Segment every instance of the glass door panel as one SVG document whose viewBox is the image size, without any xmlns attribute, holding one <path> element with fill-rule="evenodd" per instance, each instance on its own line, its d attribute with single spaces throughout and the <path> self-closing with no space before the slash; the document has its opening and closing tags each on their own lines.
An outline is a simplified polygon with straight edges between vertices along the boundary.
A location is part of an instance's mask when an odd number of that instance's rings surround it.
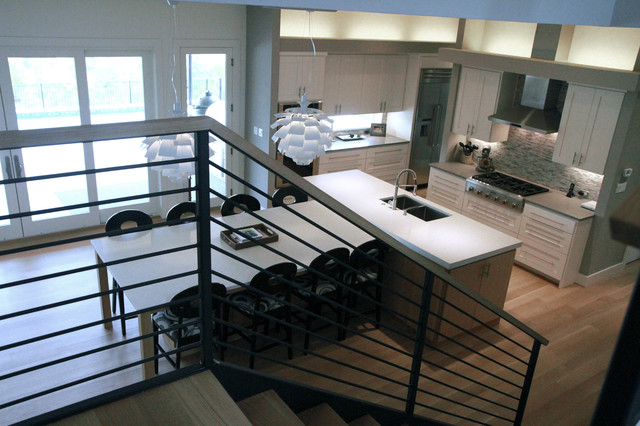
<svg viewBox="0 0 640 426">
<path fill-rule="evenodd" d="M 16 184 L 0 185 L 0 186 L 0 217 L 5 215 L 17 213 L 19 210 L 17 197 Z M 20 218 L 14 219 L 6 219 L 0 220 L 0 241 L 22 237 L 22 227 Z M 11 179 L 14 175 L 12 158 L 10 151 L 2 151 L 0 154 L 0 180 Z"/>
<path fill-rule="evenodd" d="M 227 76 L 229 63 L 229 55 L 225 53 L 191 53 L 186 55 L 187 97 L 188 115 L 207 115 L 227 126 L 227 114 L 229 106 L 227 100 L 228 96 L 228 81 Z M 223 194 L 228 194 L 226 174 L 210 166 L 210 187 Z M 214 151 L 214 155 L 210 160 L 219 165 L 226 168 L 227 152 L 227 147 L 225 143 L 219 140 L 211 138 L 211 146 Z M 211 195 L 212 200 L 211 206 L 219 205 L 221 201 L 218 197 Z"/>
<path fill-rule="evenodd" d="M 73 126 L 81 124 L 74 57 L 12 57 L 8 59 L 19 130 L 56 127 Z"/>
</svg>

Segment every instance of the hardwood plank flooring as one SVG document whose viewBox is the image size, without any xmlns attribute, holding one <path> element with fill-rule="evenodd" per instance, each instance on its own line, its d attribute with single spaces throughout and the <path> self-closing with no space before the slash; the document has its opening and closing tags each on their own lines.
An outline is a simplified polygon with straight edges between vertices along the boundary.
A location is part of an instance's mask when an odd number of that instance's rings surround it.
<svg viewBox="0 0 640 426">
<path fill-rule="evenodd" d="M 555 285 L 519 267 L 513 268 L 505 309 L 550 340 L 550 345 L 542 348 L 525 416 L 525 425 L 588 425 L 602 384 L 634 283 L 640 269 L 640 262 L 636 261 L 616 276 L 585 288 L 575 285 L 560 289 Z M 94 374 L 139 359 L 138 344 L 134 342 L 118 348 L 98 353 L 84 359 L 62 363 L 3 381 L 0 404 L 77 378 Z M 45 361 L 123 340 L 119 325 L 115 324 L 112 330 L 94 327 L 41 343 L 32 343 L 26 348 L 11 349 L 0 353 L 0 376 Z M 0 346 L 101 317 L 98 300 L 90 300 L 0 322 Z M 94 271 L 20 287 L 0 290 L 0 315 L 93 292 L 97 290 L 97 278 Z M 141 378 L 139 366 L 109 376 L 0 410 L 0 424 L 9 424 L 137 381 Z M 35 253 L 5 256 L 0 259 L 0 283 L 6 283 L 19 278 L 94 263 L 93 251 L 88 243 L 77 243 L 56 249 L 41 250 Z M 404 405 L 392 396 L 404 397 L 407 389 L 392 382 L 378 381 L 360 372 L 341 369 L 332 363 L 330 368 L 333 374 L 342 374 L 349 379 L 360 380 L 386 395 L 368 391 L 355 391 L 349 386 L 258 360 L 257 369 L 320 387 L 400 408 Z M 361 323 L 361 329 L 390 346 L 382 350 L 373 346 L 369 340 L 356 336 L 349 336 L 344 343 L 365 353 L 374 350 L 380 358 L 402 366 L 410 366 L 410 359 L 396 349 L 410 350 L 410 342 Z M 333 358 L 353 363 L 356 357 L 351 349 L 326 345 L 314 339 L 312 349 Z M 391 379 L 406 381 L 408 372 L 385 363 L 365 361 L 367 368 Z M 324 370 L 328 364 L 320 358 L 296 353 L 293 362 L 302 368 Z M 128 321 L 127 338 L 134 338 L 137 334 L 136 321 Z M 246 359 L 232 356 L 227 359 L 246 365 Z M 275 348 L 271 354 L 284 357 L 286 351 Z M 161 372 L 171 369 L 167 363 L 161 361 Z M 484 394 L 489 392 L 469 387 L 475 392 Z M 455 362 L 439 359 L 452 367 Z"/>
</svg>

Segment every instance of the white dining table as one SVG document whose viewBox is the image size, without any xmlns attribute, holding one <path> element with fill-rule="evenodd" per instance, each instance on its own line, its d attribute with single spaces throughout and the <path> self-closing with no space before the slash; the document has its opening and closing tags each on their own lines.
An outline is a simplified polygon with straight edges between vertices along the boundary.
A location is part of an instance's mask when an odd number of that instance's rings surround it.
<svg viewBox="0 0 640 426">
<path fill-rule="evenodd" d="M 245 213 L 216 219 L 236 229 L 263 223 L 278 234 L 278 240 L 267 245 L 276 251 L 291 257 L 306 266 L 320 253 L 276 229 L 266 222 L 274 223 L 310 244 L 323 251 L 347 245 L 329 235 L 282 207 L 275 207 L 255 212 L 258 218 Z M 184 224 L 160 227 L 150 230 L 91 240 L 99 264 L 195 244 L 197 240 L 197 223 L 191 222 Z M 109 288 L 108 271 L 121 287 L 125 287 L 147 281 L 197 270 L 197 248 L 192 248 L 165 254 L 106 266 L 98 269 L 99 290 L 106 292 Z M 232 281 L 216 276 L 214 271 L 220 271 L 240 283 L 248 283 L 258 270 L 228 255 L 238 256 L 250 263 L 263 268 L 289 259 L 258 245 L 235 250 L 220 238 L 220 231 L 227 229 L 211 221 L 211 263 L 214 274 L 211 281 L 223 283 L 229 293 L 241 287 Z M 126 290 L 125 295 L 136 311 L 142 310 L 168 303 L 175 294 L 197 284 L 197 274 L 186 276 Z M 315 201 L 293 204 L 291 208 L 355 246 L 373 238 Z M 138 314 L 139 335 L 152 333 L 152 310 Z M 141 359 L 151 358 L 154 353 L 152 338 L 140 340 Z M 102 319 L 112 318 L 109 294 L 101 297 Z M 155 376 L 153 362 L 147 362 L 142 365 L 144 379 Z M 104 327 L 111 328 L 111 322 L 107 322 Z"/>
</svg>

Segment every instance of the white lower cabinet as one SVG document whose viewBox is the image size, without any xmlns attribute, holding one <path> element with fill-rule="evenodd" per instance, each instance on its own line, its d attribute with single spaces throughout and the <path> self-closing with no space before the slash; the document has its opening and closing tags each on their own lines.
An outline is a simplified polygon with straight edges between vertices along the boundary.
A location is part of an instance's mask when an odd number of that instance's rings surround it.
<svg viewBox="0 0 640 426">
<path fill-rule="evenodd" d="M 319 157 L 318 168 L 318 174 L 357 169 L 383 180 L 391 183 L 395 183 L 396 176 L 403 169 L 407 167 L 408 161 L 408 143 L 400 143 L 387 145 L 331 152 L 325 154 Z"/>
<path fill-rule="evenodd" d="M 465 193 L 461 212 L 465 215 L 481 223 L 492 227 L 513 237 L 517 237 L 522 217 L 520 212 L 504 207 L 504 206 L 469 193 Z"/>
<path fill-rule="evenodd" d="M 516 251 L 516 261 L 548 277 L 558 281 L 561 288 L 571 284 L 575 281 L 579 271 L 592 220 L 588 219 L 579 221 L 537 206 L 526 204 L 519 230 L 518 237 L 524 244 Z"/>
<path fill-rule="evenodd" d="M 466 180 L 463 178 L 432 167 L 429 173 L 429 181 L 426 198 L 431 201 L 457 211 L 460 212 L 462 208 L 465 190 Z"/>
</svg>

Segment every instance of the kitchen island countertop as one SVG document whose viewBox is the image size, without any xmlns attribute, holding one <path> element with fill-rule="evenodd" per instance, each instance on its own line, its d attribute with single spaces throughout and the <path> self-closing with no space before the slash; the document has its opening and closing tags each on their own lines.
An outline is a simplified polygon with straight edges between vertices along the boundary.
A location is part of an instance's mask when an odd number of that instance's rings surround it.
<svg viewBox="0 0 640 426">
<path fill-rule="evenodd" d="M 402 210 L 392 210 L 379 199 L 393 196 L 394 186 L 358 170 L 350 170 L 342 172 L 330 173 L 306 177 L 308 181 L 350 209 L 420 254 L 449 270 L 513 250 L 521 246 L 521 241 L 421 197 L 412 196 L 410 192 L 400 189 L 398 195 L 408 195 L 433 208 L 449 215 L 448 217 L 426 222 L 411 215 L 404 215 Z"/>
<path fill-rule="evenodd" d="M 563 192 L 550 188 L 548 192 L 525 197 L 525 204 L 528 203 L 551 210 L 576 220 L 584 220 L 595 216 L 595 212 L 581 207 L 581 204 L 588 200 L 575 197 L 569 199 Z M 430 166 L 447 172 L 456 175 L 465 179 L 481 172 L 475 170 L 476 165 L 469 165 L 457 162 L 442 162 L 429 164 Z"/>
</svg>

